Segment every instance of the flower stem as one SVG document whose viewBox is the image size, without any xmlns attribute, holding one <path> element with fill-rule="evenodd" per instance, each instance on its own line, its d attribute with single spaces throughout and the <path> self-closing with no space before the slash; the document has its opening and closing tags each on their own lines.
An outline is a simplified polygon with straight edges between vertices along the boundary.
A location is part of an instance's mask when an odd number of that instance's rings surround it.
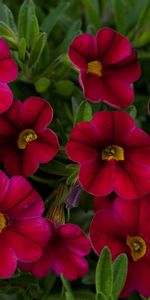
<svg viewBox="0 0 150 300">
<path fill-rule="evenodd" d="M 66 291 L 66 300 L 75 300 L 74 295 L 73 295 L 71 287 L 69 282 L 61 273 L 60 277 L 63 285 Z"/>
</svg>

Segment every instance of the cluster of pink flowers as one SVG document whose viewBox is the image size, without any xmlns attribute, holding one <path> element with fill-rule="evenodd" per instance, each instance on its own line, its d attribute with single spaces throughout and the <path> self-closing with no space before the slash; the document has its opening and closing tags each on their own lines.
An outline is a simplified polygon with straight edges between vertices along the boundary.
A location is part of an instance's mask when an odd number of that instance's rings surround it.
<svg viewBox="0 0 150 300">
<path fill-rule="evenodd" d="M 0 274 L 0 278 L 7 278 L 13 275 L 17 267 L 27 271 L 31 271 L 36 277 L 40 278 L 46 275 L 52 269 L 57 275 L 64 274 L 68 279 L 72 280 L 84 275 L 88 270 L 88 264 L 84 257 L 90 252 L 90 243 L 85 234 L 77 225 L 71 224 L 63 224 L 43 217 L 44 207 L 44 202 L 25 177 L 31 176 L 39 167 L 39 163 L 45 163 L 53 159 L 59 149 L 59 143 L 56 134 L 48 127 L 52 120 L 53 116 L 53 110 L 50 104 L 45 100 L 39 97 L 31 97 L 23 102 L 13 99 L 13 95 L 10 89 L 6 84 L 10 81 L 16 79 L 18 73 L 18 69 L 15 61 L 11 58 L 9 49 L 5 41 L 0 38 L 0 63 L 1 67 L 0 72 L 0 161 L 9 175 L 14 176 L 9 179 L 4 172 L 0 171 Z M 67 262 L 65 257 L 67 254 Z"/>
<path fill-rule="evenodd" d="M 84 257 L 90 252 L 90 242 L 79 226 L 72 224 L 65 224 L 43 217 L 44 207 L 44 202 L 24 177 L 32 176 L 38 168 L 40 163 L 45 163 L 53 159 L 59 148 L 59 143 L 56 134 L 48 127 L 53 117 L 53 110 L 49 103 L 40 97 L 31 97 L 23 102 L 13 99 L 13 94 L 6 84 L 10 81 L 16 79 L 18 71 L 16 64 L 11 57 L 7 44 L 1 38 L 0 43 L 0 147 L 0 160 L 8 174 L 14 177 L 9 178 L 0 170 L 0 278 L 7 278 L 15 272 L 17 266 L 25 271 L 29 271 L 38 278 L 44 277 L 51 269 L 58 275 L 63 274 L 70 280 L 83 276 L 88 270 L 88 263 Z M 146 297 L 150 296 L 150 287 L 148 283 L 150 271 L 150 242 L 149 214 L 150 206 L 150 136 L 135 125 L 134 121 L 127 112 L 119 110 L 117 111 L 102 111 L 95 113 L 91 121 L 78 123 L 71 133 L 66 148 L 66 152 L 69 158 L 80 165 L 78 180 L 83 189 L 94 196 L 94 206 L 95 214 L 90 227 L 90 238 L 93 249 L 99 255 L 104 246 L 109 246 L 113 260 L 119 253 L 126 253 L 129 261 L 128 274 L 125 286 L 122 292 L 122 296 L 128 296 L 134 289 Z M 89 34 L 81 34 L 74 39 L 69 48 L 69 56 L 72 63 L 79 71 L 79 81 L 85 97 L 92 102 L 103 101 L 116 108 L 126 108 L 133 102 L 134 98 L 133 82 L 139 78 L 141 73 L 136 51 L 132 49 L 130 42 L 123 36 L 110 29 L 104 28 L 94 37 Z"/>
<path fill-rule="evenodd" d="M 150 296 L 149 276 L 150 274 L 150 235 L 149 220 L 150 198 L 150 136 L 142 130 L 136 126 L 134 121 L 127 112 L 119 110 L 117 111 L 104 111 L 96 112 L 91 121 L 78 123 L 71 133 L 66 149 L 68 155 L 71 160 L 78 163 L 80 167 L 79 172 L 79 181 L 82 188 L 94 196 L 94 205 L 95 215 L 90 226 L 90 239 L 94 251 L 99 255 L 104 246 L 108 246 L 114 259 L 121 253 L 126 253 L 128 257 L 128 273 L 126 283 L 121 295 L 124 298 L 134 291 L 141 293 L 145 298 Z M 69 50 L 69 56 L 72 63 L 79 71 L 79 81 L 85 96 L 88 100 L 94 102 L 103 101 L 112 106 L 118 108 L 127 108 L 134 100 L 133 82 L 139 78 L 141 72 L 137 60 L 137 55 L 136 51 L 132 49 L 128 40 L 120 34 L 115 32 L 111 29 L 104 28 L 97 33 L 96 38 L 88 34 L 82 34 L 76 37 L 72 43 Z"/>
</svg>

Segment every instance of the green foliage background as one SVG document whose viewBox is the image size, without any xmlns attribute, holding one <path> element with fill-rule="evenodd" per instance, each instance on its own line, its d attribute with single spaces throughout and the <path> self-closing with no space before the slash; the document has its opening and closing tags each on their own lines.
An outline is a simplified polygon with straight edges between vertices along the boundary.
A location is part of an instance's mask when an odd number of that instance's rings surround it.
<svg viewBox="0 0 150 300">
<path fill-rule="evenodd" d="M 142 69 L 142 75 L 139 81 L 135 83 L 135 101 L 131 107 L 127 109 L 131 116 L 136 119 L 137 125 L 150 134 L 150 124 L 148 112 L 148 103 L 150 92 L 150 0 L 144 0 L 65 0 L 34 0 L 35 6 L 31 0 L 22 1 L 18 0 L 0 1 L 0 36 L 7 40 L 20 69 L 18 80 L 10 84 L 15 96 L 22 101 L 28 97 L 35 95 L 41 96 L 50 102 L 54 110 L 54 119 L 52 127 L 60 138 L 61 149 L 54 161 L 41 166 L 37 173 L 29 179 L 33 185 L 43 197 L 47 209 L 55 203 L 59 204 L 65 202 L 71 185 L 77 173 L 77 166 L 69 162 L 64 153 L 64 149 L 69 133 L 77 122 L 91 119 L 92 112 L 110 108 L 104 104 L 97 104 L 93 105 L 85 101 L 77 79 L 77 73 L 71 66 L 67 56 L 67 49 L 74 37 L 83 32 L 94 34 L 102 27 L 110 27 L 120 32 L 129 38 L 134 48 L 138 48 L 138 56 Z M 71 287 L 67 282 L 63 282 L 52 273 L 43 279 L 39 281 L 30 274 L 21 273 L 18 269 L 14 276 L 7 280 L 0 280 L 0 300 L 56 300 L 73 299 L 82 300 L 95 299 L 95 271 L 98 257 L 92 252 L 89 258 L 90 272 L 83 278 L 71 283 Z M 70 211 L 70 222 L 76 223 L 87 232 L 93 213 L 92 201 L 91 196 L 82 191 L 80 206 Z M 131 300 L 145 299 L 135 293 L 127 299 Z M 96 299 L 106 299 L 99 295 Z"/>
</svg>

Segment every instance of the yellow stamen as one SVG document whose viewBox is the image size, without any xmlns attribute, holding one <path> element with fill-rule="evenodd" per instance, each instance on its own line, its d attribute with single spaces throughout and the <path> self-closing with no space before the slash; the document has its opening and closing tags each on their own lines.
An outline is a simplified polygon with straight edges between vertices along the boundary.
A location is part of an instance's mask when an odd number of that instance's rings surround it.
<svg viewBox="0 0 150 300">
<path fill-rule="evenodd" d="M 122 147 L 115 145 L 111 145 L 107 147 L 102 151 L 102 160 L 109 160 L 107 161 L 114 159 L 118 161 L 123 160 L 124 160 L 124 149 Z"/>
<path fill-rule="evenodd" d="M 143 257 L 146 253 L 146 244 L 144 240 L 144 239 L 139 236 L 128 236 L 126 240 L 126 243 L 129 247 L 131 251 L 131 254 L 133 261 L 136 261 Z"/>
<path fill-rule="evenodd" d="M 22 131 L 21 130 L 21 134 L 20 132 L 17 142 L 17 144 L 19 149 L 25 149 L 28 143 L 37 139 L 37 135 L 34 130 L 30 129 L 26 129 Z"/>
<path fill-rule="evenodd" d="M 0 234 L 2 231 L 6 226 L 7 222 L 5 217 L 4 214 L 0 213 Z"/>
<path fill-rule="evenodd" d="M 99 76 L 102 76 L 102 69 L 103 69 L 102 65 L 100 61 L 94 60 L 96 61 L 92 61 L 88 63 L 88 68 L 87 73 L 90 73 L 95 74 Z"/>
<path fill-rule="evenodd" d="M 61 205 L 52 205 L 49 210 L 47 215 L 48 219 L 49 219 L 57 223 L 61 224 L 65 224 L 65 217 L 64 208 L 64 204 L 59 204 Z"/>
</svg>

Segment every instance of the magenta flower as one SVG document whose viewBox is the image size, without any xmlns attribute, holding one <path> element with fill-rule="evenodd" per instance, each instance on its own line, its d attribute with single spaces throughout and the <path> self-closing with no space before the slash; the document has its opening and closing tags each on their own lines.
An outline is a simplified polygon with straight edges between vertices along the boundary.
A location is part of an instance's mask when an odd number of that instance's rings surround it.
<svg viewBox="0 0 150 300">
<path fill-rule="evenodd" d="M 137 53 L 133 50 L 129 41 L 122 35 L 109 28 L 105 28 L 98 31 L 96 37 L 89 34 L 82 34 L 76 37 L 71 44 L 69 50 L 69 56 L 71 61 L 76 68 L 80 70 L 79 80 L 85 96 L 87 99 L 93 102 L 103 101 L 114 107 L 121 108 L 127 107 L 134 101 L 134 92 L 132 88 L 132 83 L 140 77 L 141 72 L 137 60 Z"/>
<path fill-rule="evenodd" d="M 142 130 L 136 127 L 134 120 L 125 112 L 121 111 L 109 112 L 110 111 L 96 112 L 91 122 L 81 122 L 72 130 L 66 149 L 70 159 L 80 164 L 79 181 L 82 187 L 88 192 L 96 196 L 104 197 L 113 191 L 121 197 L 127 199 L 133 199 L 138 198 L 149 192 L 150 192 L 150 137 Z"/>
<path fill-rule="evenodd" d="M 27 262 L 31 262 L 39 259 L 42 253 L 43 248 L 47 241 L 49 237 L 50 233 L 50 229 L 47 220 L 41 217 L 44 210 L 44 205 L 42 199 L 27 181 L 23 177 L 19 176 L 15 176 L 10 179 L 0 170 L 0 258 L 0 278 L 7 278 L 11 276 L 15 272 L 17 265 L 17 261 Z"/>
<path fill-rule="evenodd" d="M 23 263 L 19 264 L 20 268 L 26 271 L 30 271 L 35 277 L 41 278 L 46 275 L 47 275 L 50 270 L 54 271 L 58 275 L 62 274 L 71 281 L 81 276 L 85 275 L 88 271 L 88 264 L 84 257 L 86 255 L 90 252 L 90 245 L 89 241 L 86 236 L 82 231 L 77 225 L 71 224 L 57 225 L 51 222 L 49 224 L 52 234 L 46 247 L 41 258 L 36 262 L 32 264 Z"/>
<path fill-rule="evenodd" d="M 150 207 L 150 194 L 142 198 L 137 200 L 130 203 L 127 201 L 118 197 L 114 202 L 113 209 L 104 209 L 98 212 L 93 219 L 90 228 L 90 235 L 93 248 L 98 255 L 104 246 L 108 246 L 111 252 L 113 259 L 121 253 L 126 253 L 128 257 L 128 273 L 126 283 L 121 295 L 123 297 L 130 295 L 134 291 L 136 291 L 143 295 L 146 298 L 150 296 L 150 287 L 149 283 L 150 273 L 150 227 L 149 223 Z"/>
<path fill-rule="evenodd" d="M 8 173 L 12 175 L 18 175 L 29 176 L 33 174 L 38 168 L 40 162 L 45 163 L 52 159 L 56 154 L 59 147 L 59 143 L 56 134 L 52 130 L 47 127 L 52 120 L 53 115 L 53 111 L 49 103 L 41 98 L 37 97 L 31 97 L 22 103 L 17 100 L 14 101 L 11 107 L 7 112 L 0 116 L 0 157 L 3 164 Z"/>
<path fill-rule="evenodd" d="M 15 80 L 18 74 L 18 68 L 16 63 L 15 62 L 11 57 L 9 49 L 7 43 L 2 39 L 0 39 L 0 113 L 2 113 L 6 111 L 11 105 L 13 100 L 13 95 L 10 89 L 7 84 L 8 83 L 13 80 Z"/>
</svg>

